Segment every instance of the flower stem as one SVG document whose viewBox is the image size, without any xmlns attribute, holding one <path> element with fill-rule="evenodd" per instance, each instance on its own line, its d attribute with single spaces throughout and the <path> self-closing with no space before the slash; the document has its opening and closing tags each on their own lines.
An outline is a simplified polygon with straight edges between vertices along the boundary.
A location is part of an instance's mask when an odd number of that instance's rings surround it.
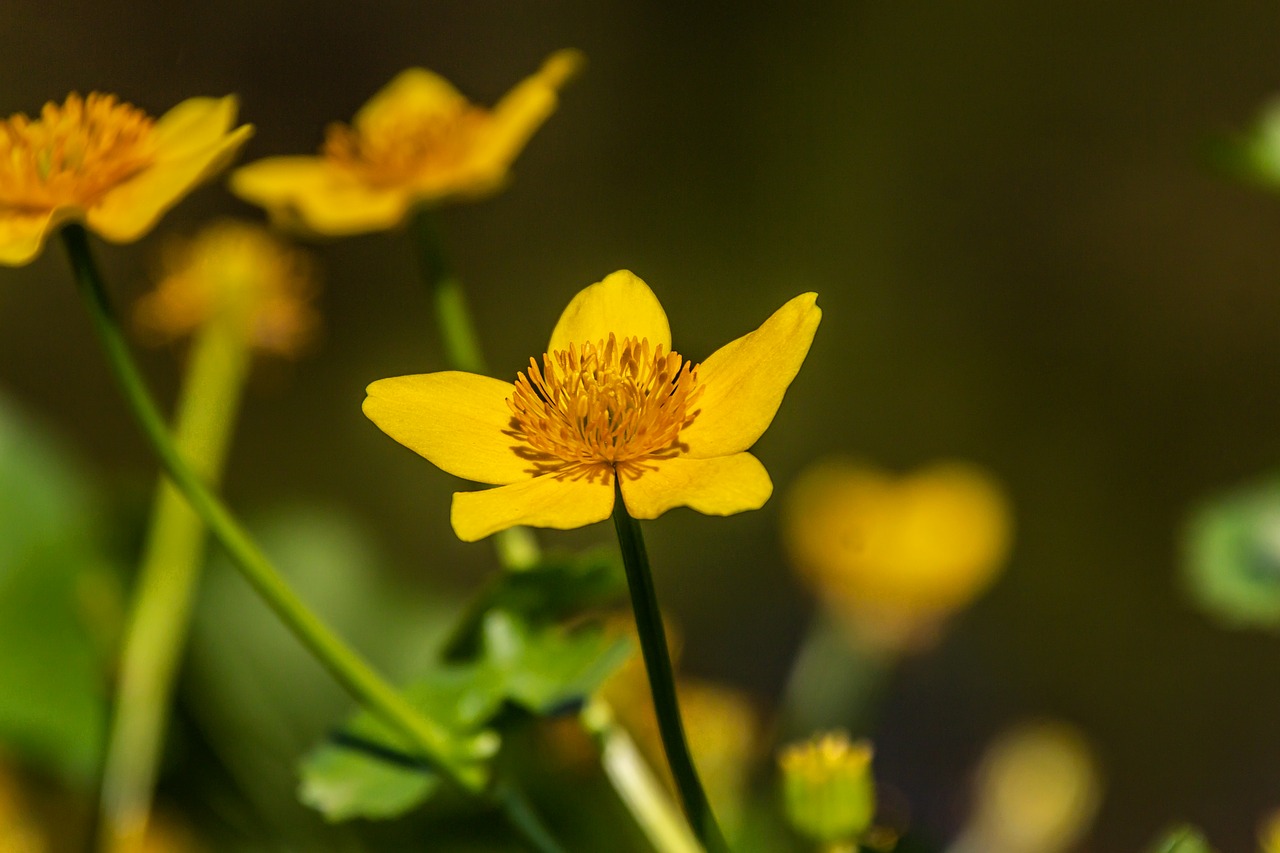
<svg viewBox="0 0 1280 853">
<path fill-rule="evenodd" d="M 412 218 L 412 227 L 419 263 L 420 275 L 433 297 L 437 323 L 449 368 L 481 375 L 488 375 L 488 368 L 461 281 L 453 272 L 446 258 L 433 215 L 429 210 L 421 209 Z M 507 570 L 520 571 L 535 567 L 540 556 L 538 543 L 528 528 L 514 527 L 495 534 L 493 541 L 501 563 Z"/>
<path fill-rule="evenodd" d="M 728 849 L 708 802 L 689 751 L 679 710 L 672 666 L 647 555 L 638 522 L 627 512 L 618 477 L 615 473 L 615 498 L 613 516 L 625 567 L 637 629 L 663 746 L 686 816 L 702 844 L 710 851 L 723 851 Z"/>
<path fill-rule="evenodd" d="M 126 629 L 102 786 L 102 850 L 129 851 L 142 845 L 178 660 L 185 645 L 205 539 L 206 527 L 168 479 L 160 480 Z M 194 340 L 175 422 L 175 445 L 196 471 L 212 483 L 217 483 L 224 463 L 250 359 L 247 325 L 238 311 L 221 311 L 209 320 Z"/>
<path fill-rule="evenodd" d="M 122 336 L 83 228 L 75 224 L 64 227 L 61 234 L 81 293 L 112 370 L 133 413 L 167 475 L 219 541 L 239 571 L 296 637 L 356 701 L 383 719 L 439 767 L 440 771 L 465 789 L 474 792 L 482 785 L 482 775 L 459 766 L 459 761 L 468 757 L 455 755 L 447 732 L 417 711 L 306 607 L 236 520 L 185 461 L 171 441 L 168 431 Z"/>
</svg>

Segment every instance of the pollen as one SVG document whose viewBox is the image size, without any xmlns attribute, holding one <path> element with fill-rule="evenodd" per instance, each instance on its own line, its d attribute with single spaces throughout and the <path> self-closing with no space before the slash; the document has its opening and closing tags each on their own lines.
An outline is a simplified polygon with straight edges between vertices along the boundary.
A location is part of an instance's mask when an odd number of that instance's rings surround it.
<svg viewBox="0 0 1280 853">
<path fill-rule="evenodd" d="M 430 181 L 462 166 L 474 148 L 474 143 L 480 132 L 490 121 L 489 111 L 464 102 L 426 110 L 397 112 L 355 127 L 339 122 L 330 123 L 321 151 L 323 156 L 331 162 L 352 172 L 374 186 L 391 186 Z"/>
<path fill-rule="evenodd" d="M 518 374 L 513 395 L 507 401 L 514 418 L 512 435 L 542 457 L 546 469 L 614 467 L 678 455 L 680 432 L 697 417 L 696 403 L 701 393 L 695 365 L 660 345 L 652 347 L 647 339 L 625 338 L 621 342 L 612 334 L 598 343 L 571 344 L 567 350 L 557 350 L 543 356 L 541 367 L 533 358 L 527 371 Z"/>
<path fill-rule="evenodd" d="M 119 101 L 114 95 L 93 92 L 86 97 L 73 93 L 60 105 L 49 101 L 35 119 L 19 113 L 0 123 L 0 207 L 22 210 L 51 210 L 63 205 L 90 206 L 104 194 L 150 165 L 154 158 L 153 120 L 137 107 Z"/>
</svg>

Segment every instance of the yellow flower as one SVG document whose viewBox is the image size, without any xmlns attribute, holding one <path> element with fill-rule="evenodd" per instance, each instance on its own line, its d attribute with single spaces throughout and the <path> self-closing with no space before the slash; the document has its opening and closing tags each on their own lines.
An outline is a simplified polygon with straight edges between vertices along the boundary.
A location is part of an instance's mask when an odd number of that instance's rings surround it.
<svg viewBox="0 0 1280 853">
<path fill-rule="evenodd" d="M 866 740 L 851 742 L 844 732 L 834 731 L 785 747 L 779 755 L 778 762 L 782 775 L 783 797 L 788 819 L 796 829 L 815 840 L 829 844 L 853 840 L 868 830 L 875 813 L 876 795 L 871 771 L 872 747 Z"/>
<path fill-rule="evenodd" d="M 491 110 L 474 105 L 438 75 L 418 67 L 404 71 L 360 109 L 350 126 L 336 122 L 328 128 L 320 156 L 273 157 L 239 168 L 231 178 L 231 189 L 245 200 L 264 207 L 279 224 L 322 235 L 339 236 L 390 229 L 402 222 L 415 206 L 459 199 L 473 199 L 495 193 L 504 183 L 511 163 L 557 105 L 557 92 L 583 63 L 577 51 L 561 50 L 547 59 L 540 70 L 517 85 Z"/>
<path fill-rule="evenodd" d="M 806 356 L 821 316 L 812 292 L 793 298 L 755 331 L 723 347 L 698 366 L 672 351 L 668 319 L 649 286 L 628 271 L 619 271 L 578 293 L 561 316 L 540 365 L 534 358 L 513 384 L 459 371 L 383 379 L 369 386 L 363 410 L 383 431 L 449 473 L 500 488 L 454 494 L 452 524 L 459 538 L 471 542 L 515 525 L 570 529 L 606 519 L 613 512 L 616 475 L 627 510 L 636 518 L 654 518 L 679 505 L 709 514 L 728 515 L 761 507 L 773 491 L 770 478 L 758 459 L 746 452 L 769 426 L 785 393 Z"/>
<path fill-rule="evenodd" d="M 139 328 L 156 342 L 165 343 L 191 334 L 218 315 L 244 324 L 246 340 L 258 349 L 289 357 L 298 355 L 316 338 L 320 317 L 310 303 L 317 289 L 315 269 L 306 255 L 282 242 L 259 226 L 225 220 L 208 226 L 192 239 L 170 242 L 162 259 L 163 275 L 156 289 L 143 297 L 134 308 Z"/>
<path fill-rule="evenodd" d="M 0 123 L 0 265 L 21 266 L 38 256 L 48 235 L 67 222 L 81 222 L 104 239 L 118 243 L 133 242 L 148 232 L 165 212 L 200 183 L 224 168 L 253 130 L 248 124 L 230 131 L 236 112 L 235 98 L 193 98 L 183 102 L 157 120 L 112 95 L 92 93 L 86 98 L 71 93 L 63 104 L 47 103 L 36 119 L 19 113 Z"/>
<path fill-rule="evenodd" d="M 1266 816 L 1259 831 L 1259 841 L 1262 853 L 1280 853 L 1280 808 Z"/>
<path fill-rule="evenodd" d="M 966 605 L 994 580 L 1006 556 L 1011 538 L 1010 509 L 998 485 L 980 469 L 963 463 L 940 463 L 902 477 L 844 460 L 826 460 L 803 473 L 789 493 L 785 514 L 786 538 L 794 564 L 823 600 L 862 639 L 884 647 L 908 647 L 947 616 Z"/>
<path fill-rule="evenodd" d="M 1001 735 L 987 748 L 977 774 L 974 812 L 955 849 L 987 853 L 1055 853 L 1075 849 L 1093 822 L 1100 802 L 1102 783 L 1096 761 L 1085 737 L 1074 728 L 1062 723 L 1045 721 L 1023 724 Z"/>
</svg>

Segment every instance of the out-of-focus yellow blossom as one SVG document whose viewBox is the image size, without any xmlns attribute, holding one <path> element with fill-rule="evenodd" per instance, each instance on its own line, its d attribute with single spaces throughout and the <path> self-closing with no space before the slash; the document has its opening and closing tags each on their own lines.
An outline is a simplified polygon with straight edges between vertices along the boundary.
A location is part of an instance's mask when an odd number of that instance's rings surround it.
<svg viewBox="0 0 1280 853">
<path fill-rule="evenodd" d="M 87 98 L 73 93 L 60 105 L 49 101 L 35 119 L 19 113 L 0 123 L 0 264 L 19 267 L 36 258 L 50 233 L 66 223 L 79 222 L 108 241 L 119 243 L 133 242 L 151 230 L 161 216 L 196 186 L 225 167 L 253 130 L 248 124 L 232 130 L 237 108 L 235 97 L 188 99 L 157 120 L 113 95 L 92 92 Z"/>
<path fill-rule="evenodd" d="M 747 451 L 771 423 L 786 390 L 805 359 L 821 316 L 813 292 L 793 298 L 754 331 L 724 346 L 698 366 L 672 351 L 667 316 L 649 286 L 628 271 L 619 271 L 580 292 L 563 312 L 540 364 L 534 359 L 514 383 L 456 371 L 384 379 L 370 384 L 363 410 L 384 432 L 449 473 L 499 488 L 454 494 L 451 523 L 458 537 L 471 542 L 516 525 L 569 529 L 605 520 L 614 509 L 616 479 L 629 514 L 642 519 L 656 518 L 673 507 L 686 506 L 707 514 L 728 515 L 761 507 L 772 493 L 772 483 L 762 464 Z"/>
<path fill-rule="evenodd" d="M 1262 853 L 1280 853 L 1280 809 L 1278 809 L 1265 818 L 1259 832 L 1259 842 Z"/>
<path fill-rule="evenodd" d="M 50 848 L 22 795 L 19 782 L 4 764 L 0 762 L 0 851 L 7 853 L 44 853 Z"/>
<path fill-rule="evenodd" d="M 823 601 L 859 639 L 878 647 L 900 649 L 923 643 L 947 616 L 965 606 L 994 580 L 1006 558 L 1011 538 L 1011 511 L 999 486 L 978 467 L 958 462 L 938 463 L 901 477 L 847 460 L 833 459 L 819 462 L 803 473 L 790 491 L 785 508 L 785 535 L 793 563 Z"/>
<path fill-rule="evenodd" d="M 230 181 L 234 193 L 265 208 L 280 224 L 317 234 L 339 236 L 390 229 L 401 223 L 416 206 L 483 197 L 497 191 L 505 183 L 510 166 L 533 134 L 556 108 L 558 91 L 584 63 L 578 51 L 562 50 L 550 56 L 538 71 L 517 85 L 490 110 L 471 103 L 443 78 L 419 67 L 403 71 L 358 111 L 351 125 L 336 123 L 329 127 L 319 156 L 268 157 L 237 170 Z"/>
<path fill-rule="evenodd" d="M 953 848 L 954 853 L 1057 853 L 1074 848 L 1091 826 L 1100 802 L 1102 781 L 1096 762 L 1085 738 L 1075 729 L 1059 722 L 1037 722 L 1018 727 L 997 738 L 986 750 L 975 779 L 975 808 L 960 841 Z"/>
<path fill-rule="evenodd" d="M 852 742 L 844 732 L 834 731 L 785 747 L 779 754 L 778 762 L 782 777 L 783 798 L 788 820 L 795 829 L 818 842 L 833 844 L 852 841 L 869 829 L 876 810 L 875 788 L 871 772 L 872 748 L 867 741 Z"/>
<path fill-rule="evenodd" d="M 161 344 L 192 334 L 217 316 L 244 325 L 244 339 L 260 350 L 292 358 L 306 349 L 315 339 L 321 321 L 311 302 L 318 288 L 315 267 L 307 255 L 281 241 L 259 226 L 225 220 L 206 227 L 192 239 L 170 241 L 162 260 L 162 276 L 157 287 L 138 302 L 134 314 L 139 330 Z"/>
</svg>

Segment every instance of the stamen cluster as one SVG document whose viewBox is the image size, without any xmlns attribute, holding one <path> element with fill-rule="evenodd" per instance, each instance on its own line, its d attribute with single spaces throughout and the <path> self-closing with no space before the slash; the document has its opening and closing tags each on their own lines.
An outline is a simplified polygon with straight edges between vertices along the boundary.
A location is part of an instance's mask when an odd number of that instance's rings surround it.
<svg viewBox="0 0 1280 853">
<path fill-rule="evenodd" d="M 43 210 L 65 205 L 90 206 L 106 192 L 151 164 L 154 155 L 153 120 L 139 109 L 114 97 L 94 92 L 85 98 L 73 93 L 60 105 L 48 102 L 36 120 L 19 113 L 0 123 L 0 206 L 25 210 Z"/>
<path fill-rule="evenodd" d="M 489 120 L 487 111 L 461 102 L 455 107 L 427 112 L 401 113 L 356 128 L 337 121 L 328 126 L 321 154 L 332 162 L 351 170 L 370 183 L 379 186 L 396 185 L 423 179 L 458 166 L 472 148 L 477 130 Z"/>
<path fill-rule="evenodd" d="M 647 339 L 626 338 L 620 343 L 612 333 L 606 342 L 577 344 L 544 355 L 541 367 L 531 358 L 528 371 L 518 375 L 513 396 L 507 400 L 516 424 L 515 434 L 536 451 L 567 464 L 614 466 L 647 458 L 670 456 L 678 450 L 680 431 L 698 415 L 694 406 L 700 394 L 695 367 L 676 352 L 666 352 L 661 344 L 653 349 Z"/>
</svg>

